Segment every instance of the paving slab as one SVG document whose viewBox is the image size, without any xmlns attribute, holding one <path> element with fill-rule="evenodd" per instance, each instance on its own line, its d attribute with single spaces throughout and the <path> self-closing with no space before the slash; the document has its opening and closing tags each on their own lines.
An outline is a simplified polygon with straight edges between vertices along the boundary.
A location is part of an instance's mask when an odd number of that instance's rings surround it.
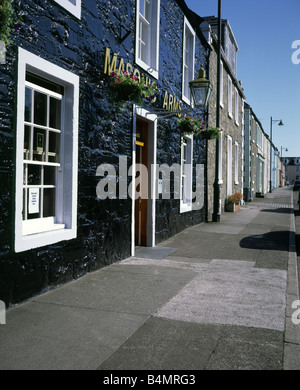
<svg viewBox="0 0 300 390">
<path fill-rule="evenodd" d="M 199 323 L 203 323 L 237 325 L 278 330 L 283 331 L 285 322 L 286 271 L 253 268 L 255 263 L 229 260 L 225 261 L 216 260 L 202 268 L 200 272 L 175 296 L 165 305 L 157 311 L 156 316 L 177 320 Z"/>
<path fill-rule="evenodd" d="M 222 326 L 217 326 L 201 325 L 189 322 L 173 321 L 169 319 L 152 317 L 113 354 L 98 369 L 103 370 L 200 370 L 205 368 L 211 354 L 216 347 L 222 331 Z"/>
<path fill-rule="evenodd" d="M 263 329 L 218 325 L 211 325 L 180 321 L 176 321 L 164 318 L 152 317 L 114 353 L 98 368 L 102 370 L 210 370 L 259 369 L 263 370 L 267 369 L 278 370 L 282 369 L 282 332 Z"/>
<path fill-rule="evenodd" d="M 284 363 L 284 368 L 287 370 L 294 370 L 299 371 L 300 367 L 300 345 L 296 344 L 287 343 L 285 344 Z"/>
<path fill-rule="evenodd" d="M 135 257 L 144 258 L 158 259 L 159 260 L 167 256 L 175 250 L 174 248 L 162 247 L 157 246 L 155 247 L 136 247 L 135 250 Z"/>
<path fill-rule="evenodd" d="M 112 310 L 118 312 L 145 314 L 151 314 L 159 307 L 166 302 L 178 292 L 186 283 L 192 279 L 194 275 L 194 271 L 184 270 L 177 272 L 173 271 L 171 276 L 169 268 L 167 273 L 160 267 L 154 265 L 150 266 L 145 265 L 143 269 L 139 268 L 139 271 L 132 269 L 131 266 L 120 265 L 112 267 L 108 267 L 99 271 L 94 272 L 74 282 L 70 283 L 36 298 L 35 301 L 42 303 L 52 303 L 76 307 L 81 307 L 93 309 Z M 157 267 L 161 271 L 157 272 Z"/>
<path fill-rule="evenodd" d="M 256 267 L 259 268 L 272 269 L 287 270 L 288 266 L 288 252 L 284 252 L 276 250 L 264 249 L 257 252 L 259 253 L 256 259 Z"/>
<path fill-rule="evenodd" d="M 46 304 L 37 302 L 29 302 L 7 313 L 7 325 L 1 327 L 0 338 L 1 351 L 0 370 L 78 370 L 95 369 L 104 361 L 119 347 L 147 320 L 149 316 L 108 311 L 87 309 L 82 307 L 71 307 L 63 305 Z"/>
<path fill-rule="evenodd" d="M 282 348 L 283 342 L 283 337 L 282 332 L 274 330 L 243 327 L 231 326 L 226 326 L 218 342 L 217 347 L 213 352 L 206 367 L 207 370 L 282 370 L 283 366 Z"/>
</svg>

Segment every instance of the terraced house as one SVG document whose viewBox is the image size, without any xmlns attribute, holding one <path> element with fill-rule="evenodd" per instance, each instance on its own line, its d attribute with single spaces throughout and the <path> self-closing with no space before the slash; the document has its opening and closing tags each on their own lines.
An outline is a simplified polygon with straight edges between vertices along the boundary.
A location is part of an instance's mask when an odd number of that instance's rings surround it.
<svg viewBox="0 0 300 390">
<path fill-rule="evenodd" d="M 246 202 L 252 201 L 257 197 L 264 197 L 264 194 L 275 188 L 285 185 L 285 168 L 278 150 L 264 130 L 262 125 L 252 107 L 247 103 L 245 103 L 245 109 L 244 132 L 245 136 L 244 147 L 244 196 Z"/>
<path fill-rule="evenodd" d="M 245 103 L 245 157 L 244 162 L 245 166 L 244 171 L 244 191 L 245 201 L 250 201 L 257 197 L 261 197 L 269 190 L 270 172 L 270 141 L 268 136 L 264 131 L 262 125 L 249 104 Z"/>
<path fill-rule="evenodd" d="M 226 197 L 238 192 L 243 192 L 243 170 L 244 148 L 244 102 L 246 98 L 241 82 L 237 77 L 237 54 L 239 49 L 235 38 L 228 20 L 224 19 L 221 22 L 221 49 L 220 82 L 220 103 L 219 120 L 222 131 L 218 146 L 215 140 L 208 140 L 207 167 L 208 195 L 208 220 L 214 219 L 217 214 L 221 214 L 224 210 Z M 215 126 L 216 122 L 217 87 L 218 41 L 218 19 L 215 17 L 206 17 L 199 20 L 201 29 L 212 48 L 209 60 L 209 71 L 210 79 L 215 87 L 212 92 L 211 100 L 208 113 L 208 122 L 209 126 Z M 219 185 L 219 192 L 216 196 L 215 187 Z M 216 160 L 216 154 L 218 154 L 218 160 Z M 215 210 L 217 205 L 219 210 Z"/>
<path fill-rule="evenodd" d="M 215 64 L 213 46 L 204 37 L 197 19 L 181 0 L 117 0 L 108 2 L 101 0 L 43 0 L 36 2 L 25 0 L 14 4 L 15 14 L 21 17 L 19 28 L 12 30 L 5 60 L 0 66 L 1 179 L 0 200 L 1 204 L 0 221 L 0 299 L 9 306 L 111 263 L 135 254 L 136 245 L 153 246 L 189 226 L 205 221 L 207 217 L 205 170 L 207 161 L 205 140 L 180 133 L 178 118 L 188 114 L 203 120 L 203 127 L 207 125 L 206 111 L 194 108 L 188 83 L 195 78 L 202 63 L 208 75 L 213 75 Z M 242 187 L 242 165 L 239 161 L 242 151 L 242 90 L 224 53 L 224 125 L 221 178 L 226 184 L 223 196 Z M 122 78 L 137 81 L 144 95 L 136 100 L 129 88 L 124 98 L 124 88 L 116 89 Z"/>
</svg>

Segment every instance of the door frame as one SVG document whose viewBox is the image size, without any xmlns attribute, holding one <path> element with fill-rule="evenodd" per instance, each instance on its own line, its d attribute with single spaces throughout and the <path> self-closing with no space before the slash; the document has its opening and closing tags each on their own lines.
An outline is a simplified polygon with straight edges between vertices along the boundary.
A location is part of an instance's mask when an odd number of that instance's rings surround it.
<svg viewBox="0 0 300 390">
<path fill-rule="evenodd" d="M 157 115 L 153 114 L 137 105 L 133 105 L 133 125 L 132 148 L 132 177 L 131 194 L 130 194 L 132 202 L 131 231 L 131 255 L 135 256 L 135 196 L 136 156 L 136 122 L 139 117 L 148 121 L 148 126 L 148 183 L 150 190 L 151 196 L 148 200 L 147 215 L 147 240 L 146 245 L 150 247 L 155 247 L 155 220 L 156 212 L 155 208 L 156 200 L 156 169 L 151 168 L 156 167 L 157 145 Z"/>
</svg>

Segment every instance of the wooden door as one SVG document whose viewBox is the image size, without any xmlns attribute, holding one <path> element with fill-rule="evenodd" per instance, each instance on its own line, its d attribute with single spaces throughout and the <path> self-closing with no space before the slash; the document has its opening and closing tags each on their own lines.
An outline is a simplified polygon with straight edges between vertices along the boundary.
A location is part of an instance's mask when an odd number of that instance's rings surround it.
<svg viewBox="0 0 300 390">
<path fill-rule="evenodd" d="M 146 246 L 147 238 L 147 215 L 148 199 L 143 199 L 140 195 L 135 201 L 135 245 L 142 246 Z M 138 119 L 136 129 L 136 164 L 143 164 L 148 170 L 148 126 L 147 121 L 145 121 Z M 137 171 L 136 176 L 136 180 L 139 179 L 139 183 L 135 190 L 139 193 L 144 193 L 139 186 L 147 185 L 148 181 L 148 177 L 143 177 L 142 171 Z"/>
</svg>

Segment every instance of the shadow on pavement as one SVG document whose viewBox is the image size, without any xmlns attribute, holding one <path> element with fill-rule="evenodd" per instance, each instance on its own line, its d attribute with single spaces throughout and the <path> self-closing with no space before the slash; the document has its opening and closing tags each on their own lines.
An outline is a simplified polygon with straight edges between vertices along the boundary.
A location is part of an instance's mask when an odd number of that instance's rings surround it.
<svg viewBox="0 0 300 390">
<path fill-rule="evenodd" d="M 290 214 L 291 212 L 291 208 L 278 208 L 274 209 L 262 209 L 261 212 L 265 212 L 278 213 Z"/>
<path fill-rule="evenodd" d="M 240 242 L 240 248 L 246 248 L 264 250 L 262 249 L 272 250 L 289 251 L 289 231 L 274 231 L 276 232 L 271 232 L 263 234 L 254 235 L 247 237 L 243 238 Z"/>
</svg>

